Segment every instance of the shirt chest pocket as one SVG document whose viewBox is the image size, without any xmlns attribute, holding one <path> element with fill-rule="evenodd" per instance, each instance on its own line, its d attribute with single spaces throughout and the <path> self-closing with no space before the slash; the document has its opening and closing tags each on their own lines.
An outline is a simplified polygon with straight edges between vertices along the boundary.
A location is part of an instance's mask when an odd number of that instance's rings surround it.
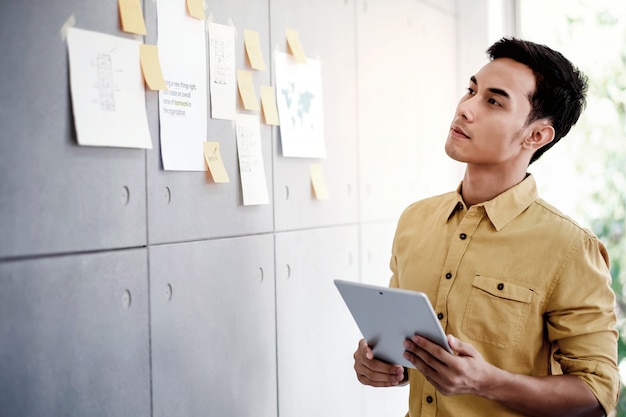
<svg viewBox="0 0 626 417">
<path fill-rule="evenodd" d="M 528 316 L 534 293 L 532 289 L 508 282 L 502 279 L 476 275 L 471 288 L 463 319 L 463 331 L 472 339 L 501 348 L 517 344 Z"/>
</svg>

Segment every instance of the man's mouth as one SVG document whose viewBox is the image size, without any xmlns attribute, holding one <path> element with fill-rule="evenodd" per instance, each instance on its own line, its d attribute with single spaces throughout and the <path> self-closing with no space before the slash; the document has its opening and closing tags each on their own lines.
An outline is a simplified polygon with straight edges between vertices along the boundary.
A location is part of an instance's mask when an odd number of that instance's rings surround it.
<svg viewBox="0 0 626 417">
<path fill-rule="evenodd" d="M 466 134 L 464 130 L 457 126 L 453 126 L 452 125 L 451 130 L 457 136 L 461 136 L 468 139 L 470 138 L 469 135 Z"/>
</svg>

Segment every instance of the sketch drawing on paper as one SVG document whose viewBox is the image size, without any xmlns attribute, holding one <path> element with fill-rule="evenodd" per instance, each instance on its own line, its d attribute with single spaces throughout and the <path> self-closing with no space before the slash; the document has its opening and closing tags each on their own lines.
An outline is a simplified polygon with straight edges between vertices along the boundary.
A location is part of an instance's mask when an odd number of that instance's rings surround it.
<svg viewBox="0 0 626 417">
<path fill-rule="evenodd" d="M 113 77 L 112 58 L 110 54 L 98 53 L 96 60 L 97 72 L 98 73 L 97 80 L 97 87 L 99 90 L 99 94 L 101 109 L 105 111 L 115 111 L 115 99 Z"/>
<path fill-rule="evenodd" d="M 211 22 L 208 24 L 209 42 L 209 80 L 211 107 L 211 118 L 227 120 L 235 120 L 237 97 L 235 46 L 235 32 L 234 27 Z"/>
<path fill-rule="evenodd" d="M 140 41 L 133 40 L 76 28 L 68 28 L 67 36 L 71 99 L 75 130 L 78 144 L 88 146 L 105 146 L 148 149 L 152 148 L 145 103 L 145 86 L 140 65 Z"/>
<path fill-rule="evenodd" d="M 232 58 L 232 54 L 231 52 L 233 48 L 232 43 L 223 38 L 218 37 L 214 40 L 215 56 L 215 77 L 213 82 L 217 84 L 227 85 L 233 77 L 234 72 L 231 64 Z"/>
<path fill-rule="evenodd" d="M 250 131 L 246 127 L 237 126 L 238 142 L 238 150 L 240 166 L 240 172 L 252 172 L 252 159 L 254 155 L 252 151 L 250 142 L 254 140 L 254 138 Z"/>
</svg>

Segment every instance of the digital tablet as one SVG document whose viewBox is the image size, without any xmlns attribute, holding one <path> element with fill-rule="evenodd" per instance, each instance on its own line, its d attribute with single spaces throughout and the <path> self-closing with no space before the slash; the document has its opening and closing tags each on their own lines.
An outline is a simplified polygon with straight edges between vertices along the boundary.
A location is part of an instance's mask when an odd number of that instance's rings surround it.
<svg viewBox="0 0 626 417">
<path fill-rule="evenodd" d="M 410 362 L 403 358 L 404 349 L 403 344 L 404 340 L 416 334 L 422 336 L 439 345 L 452 353 L 445 334 L 428 298 L 424 293 L 400 289 L 383 287 L 354 282 L 339 280 L 333 280 L 364 338 L 372 349 L 375 357 L 388 363 L 401 365 L 405 367 L 416 368 Z"/>
</svg>

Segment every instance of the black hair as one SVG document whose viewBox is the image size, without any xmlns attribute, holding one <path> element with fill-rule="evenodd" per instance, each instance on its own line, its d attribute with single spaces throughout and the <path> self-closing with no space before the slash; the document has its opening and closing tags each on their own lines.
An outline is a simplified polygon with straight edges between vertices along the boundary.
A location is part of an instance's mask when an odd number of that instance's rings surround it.
<svg viewBox="0 0 626 417">
<path fill-rule="evenodd" d="M 587 77 L 567 59 L 560 53 L 544 45 L 539 44 L 515 38 L 502 38 L 486 50 L 491 60 L 499 58 L 510 58 L 529 67 L 533 72 L 535 79 L 535 90 L 529 98 L 531 105 L 531 110 L 526 123 L 532 123 L 533 121 L 546 118 L 550 120 L 555 131 L 555 136 L 553 140 L 536 151 L 531 158 L 530 163 L 536 160 L 569 132 L 571 128 L 578 120 L 586 105 L 586 95 L 588 88 Z"/>
</svg>

